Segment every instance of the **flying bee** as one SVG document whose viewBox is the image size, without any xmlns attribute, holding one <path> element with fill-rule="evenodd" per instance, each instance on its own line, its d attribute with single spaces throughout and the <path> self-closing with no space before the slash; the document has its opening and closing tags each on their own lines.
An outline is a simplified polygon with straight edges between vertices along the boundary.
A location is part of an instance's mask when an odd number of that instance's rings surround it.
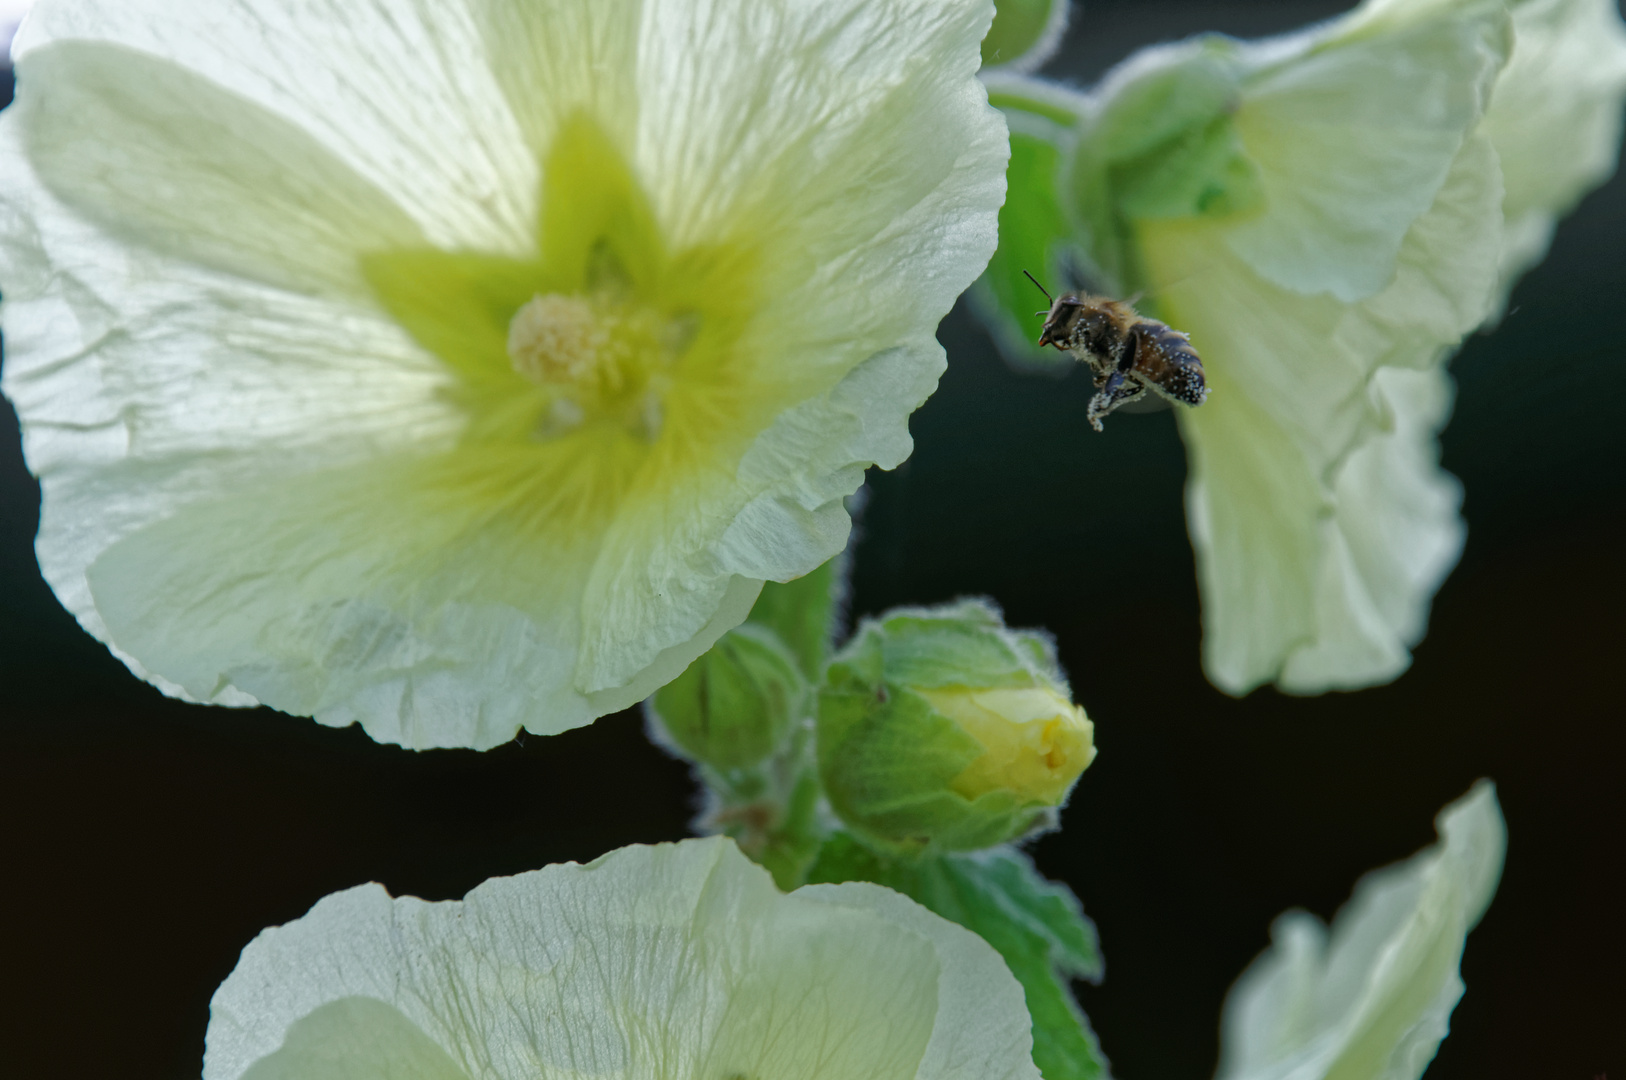
<svg viewBox="0 0 1626 1080">
<path fill-rule="evenodd" d="M 1144 397 L 1148 389 L 1170 401 L 1192 406 L 1203 404 L 1208 394 L 1203 367 L 1186 334 L 1136 312 L 1130 303 L 1084 293 L 1068 293 L 1054 299 L 1030 274 L 1026 274 L 1051 302 L 1038 343 L 1066 351 L 1090 367 L 1097 392 L 1087 406 L 1086 417 L 1095 431 L 1103 431 L 1102 418 L 1121 406 Z"/>
</svg>

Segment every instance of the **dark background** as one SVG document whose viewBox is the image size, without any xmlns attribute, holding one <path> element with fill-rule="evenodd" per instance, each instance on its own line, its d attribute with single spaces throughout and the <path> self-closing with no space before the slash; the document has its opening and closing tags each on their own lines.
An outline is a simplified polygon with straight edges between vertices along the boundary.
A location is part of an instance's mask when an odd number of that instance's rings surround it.
<svg viewBox="0 0 1626 1080">
<path fill-rule="evenodd" d="M 1626 932 L 1620 923 L 1626 828 L 1618 622 L 1625 605 L 1621 362 L 1626 329 L 1626 186 L 1618 180 L 1588 199 L 1560 231 L 1552 256 L 1519 286 L 1503 327 L 1468 342 L 1453 365 L 1461 387 L 1444 462 L 1467 486 L 1468 549 L 1443 590 L 1412 670 L 1386 688 L 1300 700 L 1265 690 L 1236 701 L 1208 687 L 1199 670 L 1198 601 L 1180 501 L 1185 461 L 1170 413 L 1120 417 L 1099 437 L 1081 423 L 1089 382 L 1012 375 L 961 309 L 942 326 L 952 363 L 939 392 L 915 417 L 916 455 L 896 473 L 875 475 L 853 582 L 854 612 L 978 593 L 998 598 L 1014 624 L 1050 627 L 1103 748 L 1054 833 L 1033 848 L 1041 868 L 1075 888 L 1101 929 L 1108 978 L 1080 994 L 1123 1080 L 1200 1080 L 1213 1072 L 1219 1007 L 1229 983 L 1265 944 L 1271 919 L 1295 904 L 1330 917 L 1360 874 L 1432 842 L 1432 815 L 1482 775 L 1496 779 L 1512 837 L 1501 891 L 1465 953 L 1466 994 L 1429 1076 L 1435 1080 L 1626 1077 Z M 490 752 L 409 752 L 268 711 L 226 711 L 174 703 L 133 678 L 63 612 L 39 577 L 31 549 L 38 499 L 6 407 L 0 446 L 0 1051 L 8 1077 L 196 1077 L 210 995 L 258 929 L 298 917 L 322 894 L 370 879 L 425 898 L 455 898 L 486 877 L 685 834 L 693 791 L 684 769 L 648 745 L 632 712 L 556 738 L 531 737 Z M 1139 44 L 1210 28 L 1248 35 L 1287 29 L 1347 4 L 1096 1 L 1080 14 L 1053 73 L 1087 81 Z"/>
</svg>

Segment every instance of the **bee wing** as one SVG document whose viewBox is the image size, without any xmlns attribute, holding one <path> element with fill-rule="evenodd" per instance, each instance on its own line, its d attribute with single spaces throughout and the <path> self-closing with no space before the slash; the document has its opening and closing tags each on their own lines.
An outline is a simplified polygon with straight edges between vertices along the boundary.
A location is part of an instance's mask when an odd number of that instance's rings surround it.
<svg viewBox="0 0 1626 1080">
<path fill-rule="evenodd" d="M 1059 260 L 1065 291 L 1105 296 L 1118 295 L 1121 290 L 1111 276 L 1089 261 L 1083 253 L 1076 248 L 1069 247 L 1062 254 Z"/>
</svg>

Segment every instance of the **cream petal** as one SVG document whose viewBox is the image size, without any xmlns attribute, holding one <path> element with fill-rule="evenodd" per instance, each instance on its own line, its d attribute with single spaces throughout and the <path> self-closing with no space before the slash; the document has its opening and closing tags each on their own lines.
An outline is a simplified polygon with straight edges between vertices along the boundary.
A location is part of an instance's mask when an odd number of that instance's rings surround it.
<svg viewBox="0 0 1626 1080">
<path fill-rule="evenodd" d="M 578 111 L 587 111 L 613 136 L 629 140 L 637 129 L 639 102 L 635 74 L 640 64 L 640 29 L 649 0 L 535 0 L 523 4 L 505 0 L 470 0 L 469 4 L 496 79 L 533 155 L 540 162 L 551 148 L 560 123 Z"/>
<path fill-rule="evenodd" d="M 1010 974 L 1004 960 L 973 932 L 937 916 L 914 901 L 890 889 L 861 881 L 837 885 L 811 885 L 796 891 L 797 898 L 866 910 L 894 924 L 900 931 L 918 934 L 934 943 L 940 968 L 935 1025 L 916 1075 L 922 1080 L 1036 1080 L 1038 1072 L 1031 1060 L 1031 1019 L 1022 989 Z"/>
<path fill-rule="evenodd" d="M 120 45 L 171 62 L 266 109 L 311 136 L 401 207 L 435 245 L 521 254 L 533 248 L 538 170 L 486 62 L 478 30 L 462 0 L 310 0 L 296 5 L 273 0 L 176 3 L 172 0 L 43 0 L 21 28 L 13 52 L 21 67 L 30 53 L 56 40 L 76 40 Z"/>
<path fill-rule="evenodd" d="M 546 735 L 586 723 L 616 703 L 593 704 L 570 687 L 579 647 L 581 595 L 594 555 L 591 535 L 557 527 L 554 519 L 572 514 L 548 479 L 526 480 L 536 464 L 528 454 L 495 464 L 460 450 L 431 458 L 407 456 L 248 486 L 233 496 L 195 502 L 122 538 L 99 555 L 89 572 L 92 596 L 115 641 L 201 700 L 230 684 L 271 706 L 337 726 L 359 721 L 374 739 L 415 748 L 462 746 L 484 749 L 506 742 L 521 726 Z M 745 618 L 755 582 L 729 603 L 725 620 Z M 495 503 L 466 497 L 470 485 L 494 485 L 508 492 Z M 693 658 L 727 629 L 712 627 L 688 648 Z M 672 676 L 683 656 L 665 658 Z"/>
<path fill-rule="evenodd" d="M 586 696 L 596 716 L 630 708 L 682 673 L 725 634 L 746 621 L 760 593 L 765 581 L 733 575 L 727 578 L 710 619 L 689 639 L 666 647 L 627 683 L 618 687 L 588 692 Z"/>
<path fill-rule="evenodd" d="M 1492 141 L 1501 159 L 1506 190 L 1504 208 L 1509 234 L 1503 257 L 1503 297 L 1516 278 L 1545 255 L 1556 218 L 1615 171 L 1621 139 L 1622 102 L 1626 94 L 1626 28 L 1612 0 L 1522 0 L 1511 5 L 1515 35 L 1513 57 L 1497 82 L 1481 130 Z"/>
<path fill-rule="evenodd" d="M 1395 262 L 1409 229 L 1434 201 L 1465 139 L 1480 119 L 1493 82 L 1511 45 L 1504 5 L 1498 0 L 1461 0 L 1455 3 L 1411 3 L 1379 33 L 1372 29 L 1372 12 L 1358 10 L 1344 24 L 1332 23 L 1325 35 L 1301 38 L 1303 52 L 1272 64 L 1247 80 L 1234 122 L 1249 157 L 1256 164 L 1268 211 L 1231 229 L 1226 242 L 1258 275 L 1283 288 L 1308 294 L 1327 293 L 1347 303 L 1373 296 L 1392 282 Z M 1253 51 L 1267 56 L 1282 49 L 1278 43 L 1263 43 Z"/>
<path fill-rule="evenodd" d="M 1477 132 L 1466 141 L 1429 212 L 1415 221 L 1399 254 L 1393 285 L 1343 315 L 1333 335 L 1336 346 L 1368 358 L 1367 364 L 1427 369 L 1442 360 L 1442 348 L 1450 348 L 1482 321 L 1494 291 L 1494 264 L 1498 233 L 1496 203 L 1503 195 L 1499 160 L 1489 140 Z"/>
<path fill-rule="evenodd" d="M 973 77 L 980 63 L 978 46 L 993 17 L 993 6 L 985 0 L 840 0 L 828 3 L 776 0 L 744 7 L 722 0 L 646 0 L 637 75 L 640 107 L 633 159 L 674 248 L 708 242 L 750 224 L 812 245 L 805 259 L 813 267 L 856 247 L 932 191 L 967 147 L 1004 130 Z"/>
<path fill-rule="evenodd" d="M 1316 624 L 1311 641 L 1289 654 L 1278 681 L 1289 692 L 1318 693 L 1330 688 L 1355 688 L 1389 680 L 1410 664 L 1406 646 L 1422 638 L 1432 597 L 1460 556 L 1466 531 L 1460 517 L 1461 485 L 1440 468 L 1437 435 L 1449 415 L 1452 395 L 1450 377 L 1439 367 L 1418 371 L 1389 367 L 1376 371 L 1371 386 L 1374 410 L 1390 418 L 1390 426 L 1365 439 L 1340 465 L 1333 486 L 1334 513 L 1320 528 L 1326 552 L 1316 582 Z"/>
<path fill-rule="evenodd" d="M 403 211 L 302 129 L 174 64 L 116 45 L 63 40 L 27 51 L 18 62 L 19 94 L 14 119 L 30 162 L 51 192 L 119 240 L 300 292 L 328 292 L 355 298 L 369 297 L 356 260 L 359 252 L 422 245 L 423 236 Z"/>
<path fill-rule="evenodd" d="M 1489 904 L 1500 876 L 1506 843 L 1505 828 L 1491 783 L 1482 781 L 1464 797 L 1444 809 L 1436 820 L 1441 842 L 1402 863 L 1366 875 L 1328 930 L 1313 916 L 1300 911 L 1284 914 L 1272 928 L 1273 945 L 1239 978 L 1226 1000 L 1218 1080 L 1320 1080 L 1352 1076 L 1380 1080 L 1418 1080 L 1434 1055 L 1464 988 L 1458 970 L 1466 938 Z"/>
<path fill-rule="evenodd" d="M 855 368 L 828 392 L 783 412 L 768 431 L 758 438 L 741 461 L 737 477 L 752 498 L 738 512 L 719 545 L 721 563 L 737 573 L 753 572 L 771 580 L 790 580 L 807 561 L 846 546 L 851 525 L 843 501 L 861 486 L 865 467 L 872 463 L 884 469 L 894 468 L 908 457 L 913 448 L 904 417 L 932 394 L 947 363 L 936 341 L 915 341 L 875 354 Z M 791 485 L 775 481 L 787 475 L 795 478 Z"/>
<path fill-rule="evenodd" d="M 3 387 L 22 417 L 28 463 L 43 485 L 42 516 L 36 547 L 43 573 L 60 599 L 90 633 L 107 641 L 107 628 L 95 608 L 85 576 L 89 565 L 115 541 L 195 500 L 229 493 L 248 483 L 306 468 L 341 466 L 395 449 L 436 447 L 455 435 L 459 421 L 436 395 L 446 375 L 395 327 L 341 303 L 264 288 L 114 241 L 60 204 L 29 169 L 13 113 L 0 120 L 0 275 L 5 285 L 6 362 Z M 114 652 L 141 675 L 175 696 L 191 696 L 113 644 Z M 241 689 L 223 687 L 204 699 L 237 706 L 255 704 Z"/>
<path fill-rule="evenodd" d="M 393 1007 L 373 998 L 353 997 L 332 1001 L 292 1024 L 280 1049 L 257 1062 L 243 1074 L 245 1080 L 468 1080 L 468 1075 L 439 1046 Z"/>
<path fill-rule="evenodd" d="M 317 1026 L 340 1010 L 365 1013 L 368 1031 L 347 1032 L 347 1047 L 375 1040 L 380 1028 L 417 1032 L 467 1075 L 516 1080 L 584 1075 L 709 1080 L 722 1075 L 940 1080 L 973 1075 L 965 1065 L 988 1065 L 979 1077 L 1033 1079 L 1021 992 L 994 952 L 978 939 L 871 885 L 832 886 L 786 897 L 726 839 L 623 849 L 586 866 L 568 864 L 482 884 L 460 902 L 431 904 L 364 886 L 327 897 L 301 920 L 260 934 L 213 998 L 204 1069 L 205 1080 L 235 1080 L 301 1048 L 301 1026 Z M 963 1024 L 985 1000 L 987 1014 Z"/>
<path fill-rule="evenodd" d="M 1191 333 L 1209 374 L 1211 394 L 1205 405 L 1179 413 L 1192 464 L 1186 504 L 1204 597 L 1204 666 L 1217 686 L 1236 694 L 1276 679 L 1295 693 L 1354 687 L 1394 677 L 1409 662 L 1406 650 L 1421 634 L 1429 598 L 1461 548 L 1454 482 L 1439 474 L 1433 440 L 1449 404 L 1437 381 L 1405 379 L 1404 367 L 1431 373 L 1451 346 L 1484 317 L 1495 287 L 1501 191 L 1494 152 L 1477 135 L 1466 143 L 1431 210 L 1408 232 L 1391 286 L 1360 305 L 1295 295 L 1255 277 L 1223 250 L 1219 226 L 1146 228 L 1144 248 L 1153 277 L 1170 283 L 1163 310 L 1172 323 Z"/>
<path fill-rule="evenodd" d="M 1204 668 L 1210 680 L 1227 692 L 1239 695 L 1277 676 L 1287 653 L 1311 640 L 1315 629 L 1314 597 L 1321 553 L 1317 523 L 1332 511 L 1330 494 L 1322 488 L 1303 451 L 1283 428 L 1247 397 L 1243 384 L 1228 380 L 1220 364 L 1209 365 L 1210 397 L 1197 415 L 1179 417 L 1191 465 L 1186 494 L 1188 527 L 1195 552 L 1202 599 Z"/>
<path fill-rule="evenodd" d="M 599 713 L 568 689 L 577 646 L 575 596 L 549 607 L 550 585 L 526 585 L 517 574 L 486 592 L 514 587 L 520 604 L 445 603 L 425 611 L 422 598 L 505 568 L 441 564 L 431 580 L 376 580 L 381 570 L 426 559 L 425 545 L 461 536 L 468 552 L 467 520 L 412 518 L 410 501 L 391 485 L 391 464 L 450 448 L 464 420 L 440 395 L 448 374 L 390 323 L 328 301 L 260 288 L 109 241 L 61 208 L 32 178 L 20 154 L 3 156 L 9 178 L 4 242 L 8 352 L 5 389 L 24 417 L 29 459 L 45 490 L 38 550 L 43 570 L 65 605 L 137 671 L 174 695 L 227 704 L 267 703 L 338 725 L 360 720 L 375 738 L 412 746 L 497 745 L 525 724 L 549 733 L 586 722 Z M 523 570 L 548 561 L 541 547 L 514 561 Z M 486 702 L 491 685 L 517 688 L 510 701 Z"/>
</svg>

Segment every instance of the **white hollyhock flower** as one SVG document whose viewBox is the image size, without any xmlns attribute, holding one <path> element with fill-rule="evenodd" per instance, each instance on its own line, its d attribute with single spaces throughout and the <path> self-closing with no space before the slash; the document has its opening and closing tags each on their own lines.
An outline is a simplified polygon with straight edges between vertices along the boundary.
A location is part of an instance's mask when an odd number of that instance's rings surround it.
<svg viewBox="0 0 1626 1080">
<path fill-rule="evenodd" d="M 1543 255 L 1556 216 L 1614 168 L 1626 74 L 1626 39 L 1617 13 L 1594 0 L 1513 3 L 1394 1 L 1368 4 L 1326 30 L 1285 45 L 1293 54 L 1246 81 L 1235 129 L 1257 172 L 1264 210 L 1232 221 L 1146 222 L 1139 231 L 1151 289 L 1166 288 L 1162 311 L 1199 343 L 1215 393 L 1204 407 L 1179 413 L 1193 465 L 1187 505 L 1205 598 L 1205 663 L 1214 682 L 1235 693 L 1272 680 L 1291 692 L 1312 693 L 1388 681 L 1410 664 L 1409 647 L 1424 635 L 1431 598 L 1458 558 L 1463 538 L 1459 484 L 1439 469 L 1437 435 L 1450 412 L 1451 388 L 1442 366 L 1454 345 L 1495 311 L 1515 275 Z M 1260 43 L 1260 57 L 1284 45 Z"/>
<path fill-rule="evenodd" d="M 22 416 L 28 460 L 44 487 L 39 561 L 62 602 L 137 672 L 173 694 L 228 704 L 263 703 L 410 746 L 495 746 L 520 728 L 553 733 L 639 701 L 745 616 L 762 581 L 795 578 L 841 550 L 850 524 L 842 505 L 870 463 L 893 467 L 911 450 L 905 418 L 932 390 L 944 363 L 934 327 L 991 254 L 1008 150 L 1003 123 L 974 79 L 989 0 L 232 0 L 41 0 L 16 41 L 17 103 L 0 123 L 0 273 L 8 357 L 4 388 Z"/>
<path fill-rule="evenodd" d="M 530 1080 L 578 1076 L 684 1080 L 1038 1080 L 1023 992 L 996 952 L 981 939 L 890 890 L 867 884 L 810 886 L 786 896 L 728 840 L 712 839 L 621 849 L 585 866 L 568 864 L 486 882 L 455 903 L 391 897 L 375 884 L 327 896 L 299 921 L 261 933 L 213 998 L 203 1074 L 205 1080 Z"/>
<path fill-rule="evenodd" d="M 1176 410 L 1191 462 L 1187 504 L 1203 599 L 1205 669 L 1216 685 L 1237 694 L 1269 681 L 1298 694 L 1384 683 L 1406 668 L 1436 590 L 1461 553 L 1460 486 L 1439 468 L 1436 436 L 1450 412 L 1451 386 L 1442 364 L 1459 341 L 1498 310 L 1514 277 L 1543 254 L 1556 217 L 1615 167 L 1626 82 L 1626 32 L 1611 0 L 1370 0 L 1346 16 L 1292 36 L 1249 43 L 1210 36 L 1136 55 L 1087 97 L 1005 73 L 985 79 L 1014 122 L 1013 206 L 1002 221 L 1002 250 L 981 293 L 985 309 L 1031 303 L 1022 265 L 1054 266 L 1070 244 L 1125 292 L 1143 291 L 1155 316 L 1192 336 L 1212 392 L 1203 406 Z M 1043 188 L 1061 158 L 1061 201 L 1017 215 L 1014 204 L 1036 177 Z M 1011 322 L 999 320 L 1001 346 L 1012 352 Z"/>
<path fill-rule="evenodd" d="M 1466 936 L 1487 909 L 1499 880 L 1506 843 L 1505 827 L 1491 783 L 1481 781 L 1470 793 L 1444 809 L 1436 820 L 1441 842 L 1404 862 L 1366 875 L 1329 929 L 1306 911 L 1287 912 L 1272 926 L 1273 943 L 1236 982 L 1225 1004 L 1218 1080 L 1418 1080 L 1448 1031 L 1450 1014 L 1465 990 L 1458 971 Z"/>
<path fill-rule="evenodd" d="M 1137 237 L 1164 318 L 1194 336 L 1213 392 L 1204 407 L 1179 413 L 1192 464 L 1186 502 L 1204 595 L 1204 666 L 1218 686 L 1238 694 L 1266 681 L 1304 693 L 1387 681 L 1409 664 L 1408 646 L 1423 634 L 1429 599 L 1460 553 L 1463 535 L 1457 482 L 1438 470 L 1434 437 L 1448 414 L 1451 393 L 1438 369 L 1449 348 L 1485 319 L 1498 278 L 1502 187 L 1496 154 L 1477 127 L 1511 45 L 1510 22 L 1501 2 L 1401 0 L 1367 5 L 1317 33 L 1254 45 L 1235 120 L 1235 134 L 1255 171 L 1259 209 L 1234 216 L 1144 222 Z"/>
</svg>

